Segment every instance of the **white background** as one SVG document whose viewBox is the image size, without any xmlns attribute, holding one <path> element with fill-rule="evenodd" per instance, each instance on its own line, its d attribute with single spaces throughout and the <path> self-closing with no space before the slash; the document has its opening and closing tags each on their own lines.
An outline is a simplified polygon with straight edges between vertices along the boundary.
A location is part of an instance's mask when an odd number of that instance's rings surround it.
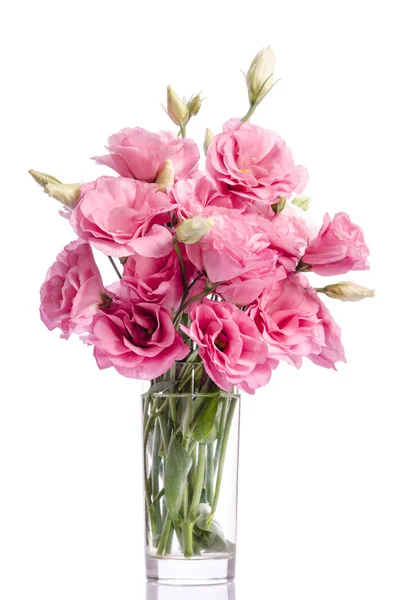
<svg viewBox="0 0 397 600">
<path fill-rule="evenodd" d="M 288 366 L 277 371 L 268 387 L 243 402 L 237 600 L 335 599 L 395 600 L 397 593 L 397 464 L 395 244 L 396 236 L 396 51 L 392 1 L 201 1 L 140 2 L 136 0 L 9 2 L 3 9 L 0 38 L 2 63 L 1 122 L 1 287 L 0 524 L 0 597 L 4 600 L 94 599 L 145 600 L 142 523 L 139 384 L 107 371 L 99 372 L 88 348 L 73 339 L 67 343 L 45 329 L 38 316 L 38 289 L 56 255 L 74 236 L 67 222 L 58 216 L 59 204 L 46 197 L 26 172 L 30 168 L 46 171 L 66 182 L 90 180 L 105 172 L 88 158 L 101 153 L 109 135 L 123 127 L 140 125 L 154 130 L 173 127 L 161 107 L 169 82 L 182 95 L 202 91 L 207 100 L 188 130 L 201 143 L 207 125 L 217 132 L 227 118 L 244 114 L 248 106 L 242 73 L 261 46 L 271 44 L 277 55 L 277 75 L 283 78 L 258 110 L 252 121 L 277 130 L 287 141 L 297 161 L 309 168 L 314 217 L 344 209 L 364 229 L 372 254 L 372 272 L 350 274 L 356 282 L 376 288 L 377 298 L 353 305 L 328 301 L 342 329 L 348 361 L 336 374 L 307 363 L 299 372 Z M 107 262 L 101 260 L 107 281 L 113 278 Z"/>
</svg>

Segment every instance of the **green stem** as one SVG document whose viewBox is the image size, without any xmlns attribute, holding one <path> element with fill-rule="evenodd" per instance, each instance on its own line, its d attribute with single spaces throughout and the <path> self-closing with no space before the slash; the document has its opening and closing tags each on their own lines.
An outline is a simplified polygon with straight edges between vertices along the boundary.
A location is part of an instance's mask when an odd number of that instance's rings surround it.
<svg viewBox="0 0 397 600">
<path fill-rule="evenodd" d="M 172 242 L 175 251 L 177 255 L 181 270 L 182 276 L 183 281 L 184 291 L 183 297 L 181 303 L 183 305 L 185 301 L 188 294 L 189 290 L 186 271 L 186 267 L 177 238 L 174 235 Z"/>
<path fill-rule="evenodd" d="M 165 491 L 163 487 L 157 494 L 154 498 L 149 508 L 149 510 L 151 510 L 153 509 L 155 504 L 163 497 L 165 492 Z"/>
<path fill-rule="evenodd" d="M 168 539 L 165 552 L 165 555 L 168 556 L 171 554 L 172 550 L 173 541 L 174 535 L 174 525 L 171 521 L 171 526 L 169 536 L 168 534 Z"/>
<path fill-rule="evenodd" d="M 233 397 L 230 401 L 229 411 L 227 417 L 224 433 L 222 440 L 222 446 L 220 451 L 219 464 L 214 499 L 211 512 L 208 518 L 207 522 L 210 523 L 216 511 L 219 499 L 221 487 L 222 479 L 226 456 L 227 447 L 231 429 L 233 418 L 237 403 L 237 398 Z"/>
<path fill-rule="evenodd" d="M 182 125 L 181 123 L 180 130 L 181 136 L 182 138 L 186 138 L 186 125 Z"/>
<path fill-rule="evenodd" d="M 204 444 L 199 444 L 198 459 L 196 474 L 191 503 L 190 514 L 190 518 L 192 518 L 192 513 L 197 506 L 200 502 L 203 487 L 205 470 L 206 458 L 206 449 Z"/>
<path fill-rule="evenodd" d="M 214 444 L 210 442 L 207 446 L 206 465 L 206 494 L 208 505 L 212 506 L 213 501 L 214 487 L 214 453 L 213 455 Z"/>
<path fill-rule="evenodd" d="M 254 113 L 257 105 L 255 103 L 251 105 L 248 111 L 245 116 L 240 120 L 243 122 L 245 122 L 249 120 Z"/>
<path fill-rule="evenodd" d="M 166 458 L 168 450 L 170 439 L 170 434 L 166 415 L 163 413 L 161 413 L 158 418 L 159 419 L 160 427 L 163 442 L 164 450 L 164 454 Z"/>
<path fill-rule="evenodd" d="M 190 522 L 183 525 L 182 528 L 183 551 L 185 557 L 193 557 L 193 533 L 194 523 Z"/>
<path fill-rule="evenodd" d="M 227 398 L 223 398 L 223 404 L 222 409 L 219 429 L 220 433 L 218 440 L 215 454 L 214 465 L 215 472 L 217 472 L 219 463 L 220 452 L 222 445 L 222 441 L 225 429 L 226 422 L 228 409 L 229 400 Z"/>
<path fill-rule="evenodd" d="M 154 429 L 154 435 L 152 449 L 152 468 L 151 472 L 152 494 L 153 497 L 157 497 L 159 490 L 159 474 L 160 458 L 158 453 L 160 449 L 161 439 L 160 426 L 158 421 L 156 421 Z M 153 499 L 151 506 L 153 506 L 154 504 L 153 511 L 156 524 L 156 530 L 159 531 L 162 529 L 162 520 L 160 507 L 159 503 L 155 503 Z"/>
<path fill-rule="evenodd" d="M 165 553 L 167 548 L 169 535 L 170 535 L 172 523 L 171 519 L 168 513 L 167 514 L 164 523 L 163 528 L 158 547 L 157 554 L 159 556 L 163 556 Z"/>
<path fill-rule="evenodd" d="M 108 258 L 114 269 L 116 273 L 120 280 L 122 277 L 122 275 L 120 273 L 114 260 L 111 256 L 108 256 Z"/>
<path fill-rule="evenodd" d="M 219 282 L 215 284 L 210 284 L 208 287 L 208 281 L 207 284 L 203 292 L 196 295 L 190 298 L 185 302 L 182 304 L 177 313 L 174 319 L 174 323 L 176 322 L 179 317 L 183 312 L 190 304 L 207 296 L 219 286 L 222 282 Z"/>
</svg>

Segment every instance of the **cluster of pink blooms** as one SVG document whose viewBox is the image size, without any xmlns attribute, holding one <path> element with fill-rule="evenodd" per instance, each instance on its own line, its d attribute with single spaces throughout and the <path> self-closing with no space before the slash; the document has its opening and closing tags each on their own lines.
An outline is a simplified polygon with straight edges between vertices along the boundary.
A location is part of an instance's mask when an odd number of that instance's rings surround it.
<svg viewBox="0 0 397 600">
<path fill-rule="evenodd" d="M 267 383 L 280 361 L 287 361 L 299 368 L 304 356 L 322 367 L 335 368 L 336 362 L 345 360 L 339 328 L 305 274 L 310 271 L 327 276 L 368 268 L 368 250 L 361 231 L 344 212 L 336 214 L 333 219 L 326 213 L 321 230 L 314 232 L 305 220 L 305 213 L 291 204 L 291 199 L 303 192 L 308 179 L 306 168 L 295 164 L 290 150 L 277 134 L 253 124 L 234 119 L 224 125 L 223 132 L 215 136 L 208 147 L 204 173 L 199 170 L 199 150 L 195 142 L 167 132 L 152 133 L 140 128 L 125 129 L 109 138 L 108 155 L 95 158 L 96 162 L 112 168 L 118 176 L 104 176 L 81 186 L 76 204 L 70 213 L 70 225 L 79 238 L 65 247 L 49 270 L 41 290 L 41 318 L 49 329 L 60 328 L 65 339 L 75 332 L 92 346 L 99 369 L 113 367 L 124 376 L 150 380 L 157 378 L 196 349 L 208 374 L 221 389 L 231 391 L 234 386 L 250 393 Z M 123 277 L 105 288 L 91 248 L 99 250 L 119 264 Z M 182 243 L 176 234 L 178 226 L 200 216 L 208 228 L 198 241 Z M 174 178 L 163 191 L 155 181 L 167 160 L 172 162 Z M 287 201 L 281 213 L 274 208 L 281 198 Z"/>
</svg>

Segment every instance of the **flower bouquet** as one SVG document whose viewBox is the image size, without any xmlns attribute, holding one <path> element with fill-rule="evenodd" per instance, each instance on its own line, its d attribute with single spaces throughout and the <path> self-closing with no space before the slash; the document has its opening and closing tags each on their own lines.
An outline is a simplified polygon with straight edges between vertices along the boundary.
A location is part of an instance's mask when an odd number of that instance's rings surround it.
<svg viewBox="0 0 397 600">
<path fill-rule="evenodd" d="M 304 357 L 327 369 L 346 359 L 339 329 L 319 294 L 350 302 L 374 295 L 372 291 L 348 281 L 313 288 L 309 281 L 310 271 L 326 277 L 368 268 L 368 250 L 361 231 L 344 212 L 325 217 L 322 226 L 316 228 L 305 218 L 310 199 L 303 195 L 308 178 L 307 169 L 295 163 L 290 149 L 279 135 L 249 122 L 253 113 L 273 87 L 274 55 L 270 47 L 257 54 L 246 75 L 249 103 L 247 115 L 227 121 L 217 136 L 207 129 L 204 143 L 205 173 L 199 170 L 200 149 L 186 135 L 189 120 L 200 112 L 200 94 L 183 101 L 170 86 L 167 92 L 167 112 L 177 131 L 153 133 L 138 127 L 124 129 L 109 138 L 106 155 L 94 157 L 97 163 L 115 170 L 116 176 L 104 176 L 85 184 L 65 184 L 45 173 L 29 171 L 47 194 L 63 204 L 62 213 L 78 237 L 64 248 L 50 268 L 41 289 L 41 317 L 48 329 L 60 328 L 64 339 L 75 333 L 92 349 L 99 369 L 113 368 L 122 375 L 148 382 L 142 397 L 147 577 L 183 581 L 221 580 L 234 577 L 236 545 L 236 509 L 240 391 L 250 394 L 267 384 L 281 360 L 299 368 Z M 117 277 L 115 283 L 104 285 L 93 250 L 109 258 Z"/>
</svg>

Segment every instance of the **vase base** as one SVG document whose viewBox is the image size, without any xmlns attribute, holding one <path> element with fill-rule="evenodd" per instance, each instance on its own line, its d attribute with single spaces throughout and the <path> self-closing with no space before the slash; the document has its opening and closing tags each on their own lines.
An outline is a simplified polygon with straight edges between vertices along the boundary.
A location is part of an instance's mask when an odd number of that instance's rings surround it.
<svg viewBox="0 0 397 600">
<path fill-rule="evenodd" d="M 157 581 L 163 584 L 167 584 L 176 586 L 193 585 L 213 585 L 224 583 L 234 579 L 235 575 L 235 565 L 236 561 L 235 556 L 223 556 L 215 558 L 194 558 L 190 559 L 182 558 L 172 558 L 168 557 L 162 558 L 146 556 L 146 573 L 147 579 Z"/>
</svg>

